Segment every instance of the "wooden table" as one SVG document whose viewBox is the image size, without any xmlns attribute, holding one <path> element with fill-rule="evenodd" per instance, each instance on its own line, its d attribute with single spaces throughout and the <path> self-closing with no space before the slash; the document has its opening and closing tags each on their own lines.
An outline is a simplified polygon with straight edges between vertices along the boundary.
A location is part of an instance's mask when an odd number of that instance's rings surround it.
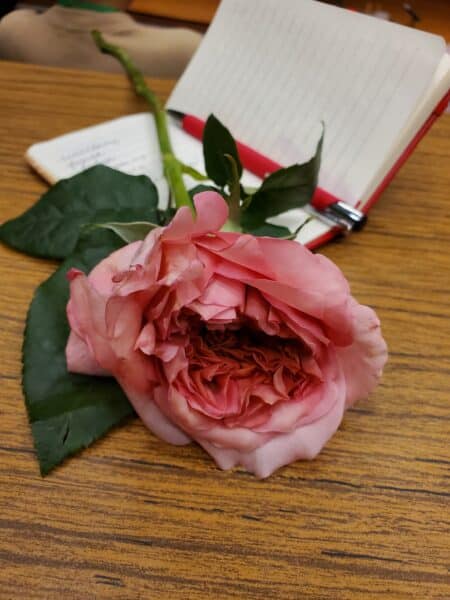
<svg viewBox="0 0 450 600">
<path fill-rule="evenodd" d="M 382 384 L 371 397 L 347 412 L 343 425 L 317 460 L 290 465 L 263 482 L 240 470 L 233 473 L 219 471 L 197 445 L 181 448 L 161 443 L 135 419 L 43 479 L 39 475 L 20 387 L 21 348 L 24 319 L 34 288 L 51 273 L 55 265 L 0 247 L 1 398 L 0 405 L 0 599 L 257 599 L 449 599 L 449 542 L 450 258 L 447 250 L 450 227 L 449 195 L 450 117 L 441 118 L 373 210 L 365 232 L 323 249 L 345 272 L 358 299 L 377 308 L 390 349 L 390 358 Z M 2 219 L 13 217 L 31 205 L 46 186 L 24 163 L 23 153 L 31 143 L 144 108 L 121 76 L 0 63 L 0 198 Z M 156 91 L 165 98 L 172 84 L 154 81 Z"/>
<path fill-rule="evenodd" d="M 219 0 L 195 0 L 195 2 L 187 2 L 183 0 L 131 0 L 127 8 L 129 12 L 133 13 L 160 17 L 177 21 L 207 25 L 211 22 L 219 4 Z"/>
</svg>

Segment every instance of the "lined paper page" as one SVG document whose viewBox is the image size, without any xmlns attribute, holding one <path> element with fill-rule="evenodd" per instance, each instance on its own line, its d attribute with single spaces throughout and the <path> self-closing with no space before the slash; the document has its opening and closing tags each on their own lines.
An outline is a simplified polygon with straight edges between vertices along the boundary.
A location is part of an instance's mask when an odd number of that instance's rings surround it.
<svg viewBox="0 0 450 600">
<path fill-rule="evenodd" d="M 309 0 L 222 0 L 219 10 L 199 49 L 169 99 L 167 107 L 203 118 L 214 112 L 230 129 L 236 138 L 284 165 L 305 161 L 311 156 L 321 130 L 320 121 L 325 122 L 325 138 L 320 186 L 352 204 L 357 202 L 382 164 L 431 81 L 445 49 L 444 40 L 436 36 Z"/>
<path fill-rule="evenodd" d="M 45 142 L 35 144 L 26 151 L 26 158 L 37 171 L 51 183 L 76 174 L 96 164 L 103 164 L 133 175 L 146 174 L 151 177 L 157 186 L 163 205 L 167 200 L 167 186 L 163 177 L 162 168 L 153 117 L 149 114 L 142 113 L 117 119 L 61 136 Z"/>
<path fill-rule="evenodd" d="M 69 177 L 97 164 L 103 164 L 133 175 L 145 174 L 151 178 L 158 189 L 161 206 L 166 206 L 168 198 L 168 187 L 164 176 L 153 116 L 147 112 L 113 120 L 58 137 L 51 140 L 33 145 L 27 150 L 26 157 L 31 164 L 44 178 L 53 183 L 60 179 Z M 186 163 L 200 171 L 204 170 L 201 144 L 172 123 L 169 127 L 172 143 L 176 154 Z"/>
<path fill-rule="evenodd" d="M 408 144 L 419 130 L 450 88 L 450 54 L 444 54 L 441 60 L 433 78 L 433 82 L 428 91 L 413 113 L 409 118 L 407 123 L 397 139 L 393 147 L 378 171 L 374 173 L 371 181 L 361 199 L 363 204 L 369 200 L 380 183 L 388 173 L 393 165 L 402 154 Z"/>
</svg>

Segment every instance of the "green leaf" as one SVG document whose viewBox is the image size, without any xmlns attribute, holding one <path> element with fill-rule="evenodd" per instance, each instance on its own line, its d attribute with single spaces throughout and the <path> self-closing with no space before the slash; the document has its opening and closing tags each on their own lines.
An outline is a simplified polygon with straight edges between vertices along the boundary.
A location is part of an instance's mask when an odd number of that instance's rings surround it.
<svg viewBox="0 0 450 600">
<path fill-rule="evenodd" d="M 264 223 L 264 224 L 254 229 L 246 232 L 253 235 L 258 236 L 268 237 L 289 238 L 291 234 L 290 230 L 286 227 L 272 224 L 268 223 Z"/>
<path fill-rule="evenodd" d="M 242 167 L 235 142 L 230 132 L 214 115 L 210 115 L 206 122 L 203 135 L 203 151 L 207 175 L 219 186 L 223 187 L 231 181 L 232 175 L 230 163 L 225 156 L 227 154 L 232 156 L 236 164 L 240 179 L 242 172 Z"/>
<path fill-rule="evenodd" d="M 114 233 L 106 230 L 96 230 L 87 235 L 82 235 L 74 252 L 51 277 L 37 288 L 28 312 L 23 347 L 23 389 L 41 472 L 43 476 L 70 455 L 89 445 L 126 417 L 133 414 L 133 409 L 116 381 L 111 378 L 73 374 L 66 371 L 65 348 L 69 332 L 69 327 L 66 316 L 66 306 L 69 296 L 69 286 L 66 275 L 70 267 L 77 267 L 87 272 L 104 257 L 123 245 Z"/>
<path fill-rule="evenodd" d="M 245 209 L 242 215 L 242 225 L 245 231 L 250 231 L 262 226 L 268 218 L 292 209 L 302 207 L 311 200 L 317 185 L 324 134 L 322 133 L 314 155 L 309 161 L 300 165 L 296 164 L 279 170 L 268 176 L 263 182 L 261 186 L 245 204 Z"/>
<path fill-rule="evenodd" d="M 109 223 L 94 224 L 90 227 L 108 229 L 112 231 L 128 244 L 137 241 L 145 239 L 149 232 L 158 227 L 160 225 L 148 222 L 138 221 L 140 222 L 117 223 L 113 222 Z"/>
<path fill-rule="evenodd" d="M 68 179 L 61 180 L 40 198 L 34 206 L 20 216 L 3 224 L 0 228 L 0 240 L 21 251 L 37 256 L 60 259 L 70 255 L 74 249 L 78 239 L 80 230 L 85 224 L 96 222 L 115 222 L 145 220 L 146 221 L 157 222 L 157 189 L 148 177 L 128 175 L 105 166 L 98 165 Z"/>
<path fill-rule="evenodd" d="M 211 185 L 200 184 L 188 191 L 192 199 L 196 194 L 201 193 L 207 191 L 213 191 L 218 193 L 222 196 L 224 195 L 221 190 Z"/>
<path fill-rule="evenodd" d="M 257 236 L 274 237 L 282 239 L 290 240 L 294 240 L 305 226 L 315 218 L 313 216 L 309 216 L 292 232 L 286 227 L 273 224 L 267 222 L 260 226 L 255 229 L 245 232 Z"/>
</svg>

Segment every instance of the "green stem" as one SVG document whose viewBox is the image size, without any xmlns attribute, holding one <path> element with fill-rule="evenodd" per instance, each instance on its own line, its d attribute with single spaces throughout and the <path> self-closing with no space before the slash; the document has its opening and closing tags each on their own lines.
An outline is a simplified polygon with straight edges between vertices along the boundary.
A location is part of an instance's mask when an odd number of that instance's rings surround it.
<svg viewBox="0 0 450 600">
<path fill-rule="evenodd" d="M 142 74 L 136 67 L 127 53 L 119 47 L 106 42 L 99 31 L 93 30 L 92 36 L 98 48 L 104 53 L 112 55 L 120 62 L 127 74 L 134 88 L 136 94 L 144 98 L 151 108 L 155 118 L 155 122 L 162 159 L 163 164 L 164 174 L 168 182 L 171 193 L 177 207 L 188 206 L 194 213 L 195 210 L 191 199 L 184 184 L 181 166 L 173 151 L 170 140 L 167 124 L 166 114 L 159 100 L 152 90 L 148 87 Z"/>
<path fill-rule="evenodd" d="M 190 176 L 194 179 L 198 181 L 207 181 L 209 178 L 205 175 L 201 173 L 194 168 L 189 165 L 180 162 L 180 166 L 183 173 L 188 175 Z"/>
<path fill-rule="evenodd" d="M 235 228 L 234 231 L 239 231 L 240 229 L 241 212 L 240 201 L 240 178 L 236 162 L 231 154 L 224 154 L 225 158 L 230 162 L 231 174 L 230 181 L 228 182 L 229 190 L 229 196 L 228 200 L 229 210 L 229 216 L 228 221 L 232 223 Z"/>
</svg>

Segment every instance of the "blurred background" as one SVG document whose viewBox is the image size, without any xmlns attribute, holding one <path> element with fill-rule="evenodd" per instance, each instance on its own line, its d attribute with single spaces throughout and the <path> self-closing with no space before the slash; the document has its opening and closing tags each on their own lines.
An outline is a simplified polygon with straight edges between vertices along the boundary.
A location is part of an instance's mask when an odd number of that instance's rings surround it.
<svg viewBox="0 0 450 600">
<path fill-rule="evenodd" d="M 141 69 L 149 76 L 164 78 L 177 78 L 181 74 L 201 40 L 219 4 L 219 0 L 108 0 L 60 0 L 56 2 L 45 0 L 31 0 L 19 2 L 3 0 L 0 5 L 0 59 L 56 66 L 84 68 L 105 71 L 121 70 L 112 58 L 98 54 L 88 33 L 94 28 L 100 28 L 108 41 L 119 44 L 128 51 Z M 378 2 L 368 2 L 364 0 L 327 2 L 339 6 L 438 34 L 450 42 L 450 0 L 415 0 L 408 2 L 397 0 L 385 0 Z"/>
</svg>

